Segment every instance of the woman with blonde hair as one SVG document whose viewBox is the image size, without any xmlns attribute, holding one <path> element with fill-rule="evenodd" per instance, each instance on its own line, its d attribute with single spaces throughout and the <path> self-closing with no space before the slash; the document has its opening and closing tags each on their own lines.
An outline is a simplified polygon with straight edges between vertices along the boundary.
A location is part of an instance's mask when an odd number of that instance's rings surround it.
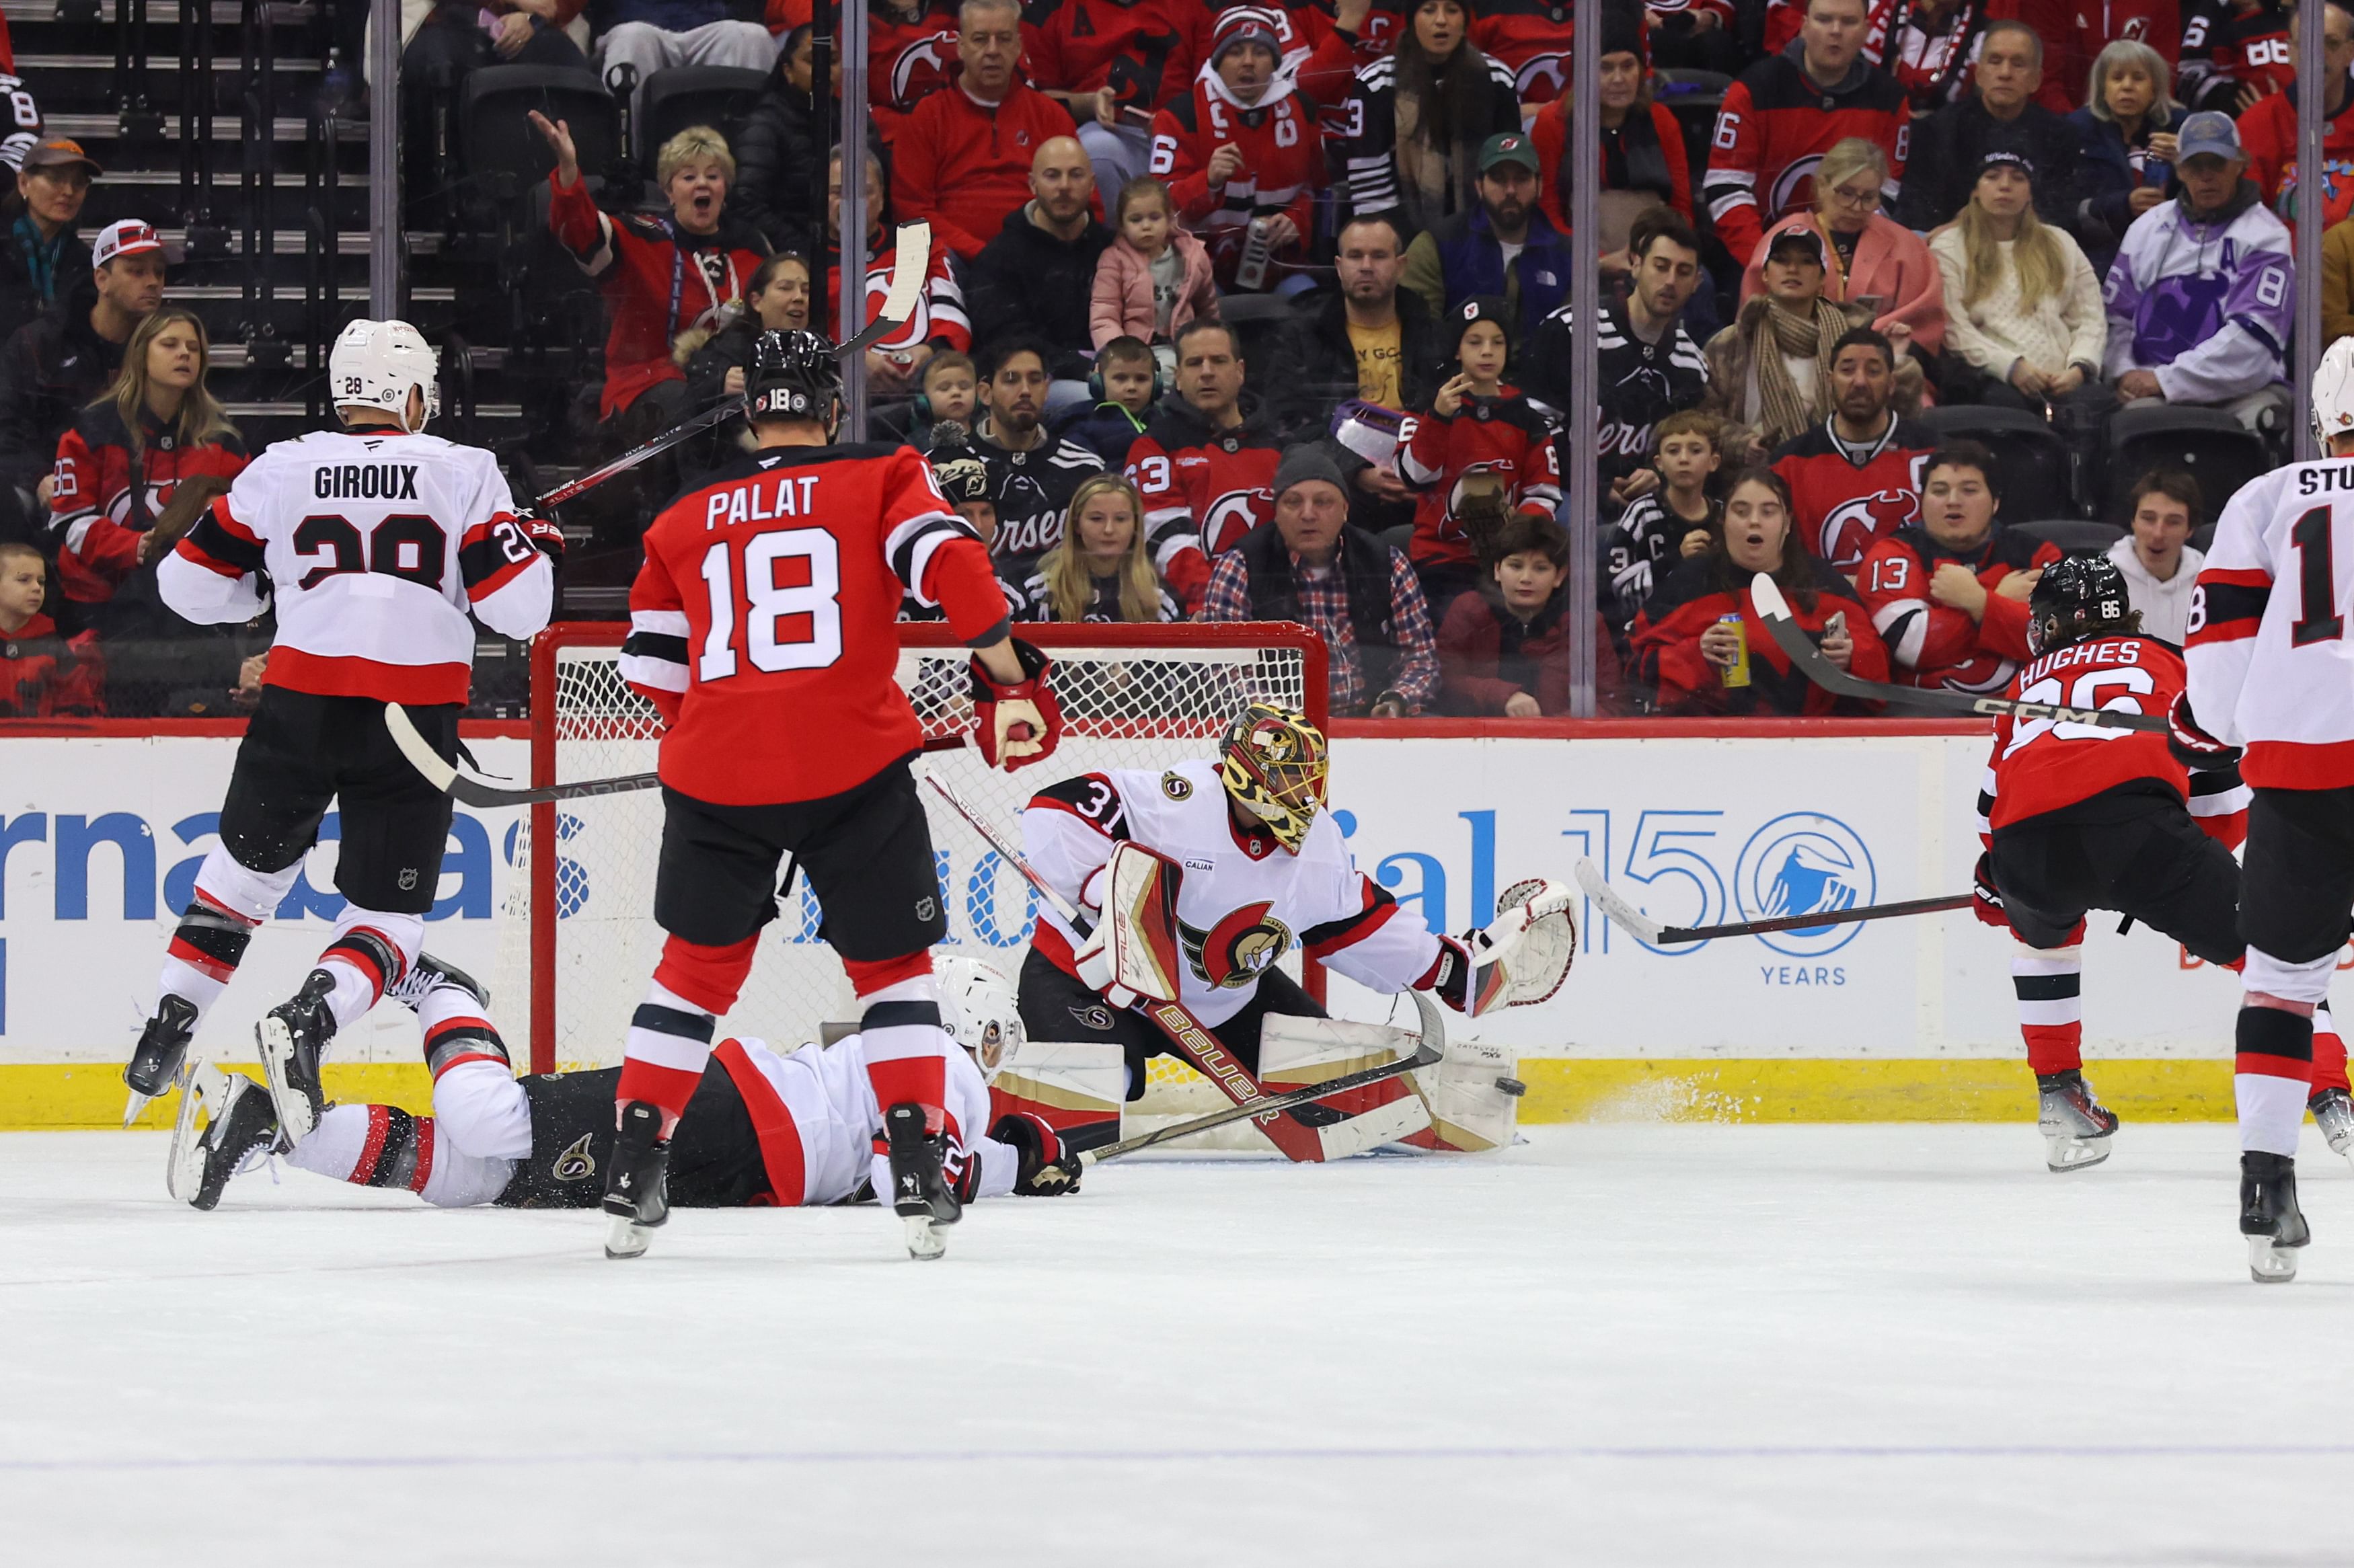
<svg viewBox="0 0 2354 1568">
<path fill-rule="evenodd" d="M 1090 476 L 1078 485 L 1068 510 L 1063 542 L 1042 556 L 1023 589 L 1028 619 L 1036 621 L 1147 623 L 1180 620 L 1176 603 L 1162 586 L 1146 552 L 1142 524 L 1143 510 L 1138 489 L 1121 474 L 1108 472 Z"/>
<path fill-rule="evenodd" d="M 1933 357 L 1941 350 L 1946 328 L 1944 291 L 1938 269 L 1921 238 L 1883 213 L 1881 207 L 1891 172 L 1886 154 L 1877 143 L 1860 136 L 1838 141 L 1823 156 L 1813 176 L 1814 211 L 1796 213 L 1767 230 L 1746 264 L 1741 292 L 1744 306 L 1764 289 L 1764 266 L 1776 235 L 1793 228 L 1812 230 L 1822 238 L 1826 261 L 1823 297 L 1835 303 L 1869 303 L 1872 325 L 1903 351 Z"/>
<path fill-rule="evenodd" d="M 2129 226 L 2143 214 L 2178 192 L 2174 168 L 2179 127 L 2190 111 L 2172 96 L 2173 79 L 2165 58 L 2147 44 L 2131 39 L 2116 39 L 2099 51 L 2090 73 L 2087 102 L 2067 117 L 2079 140 L 2074 228 L 2096 272 L 2105 274 Z"/>
</svg>

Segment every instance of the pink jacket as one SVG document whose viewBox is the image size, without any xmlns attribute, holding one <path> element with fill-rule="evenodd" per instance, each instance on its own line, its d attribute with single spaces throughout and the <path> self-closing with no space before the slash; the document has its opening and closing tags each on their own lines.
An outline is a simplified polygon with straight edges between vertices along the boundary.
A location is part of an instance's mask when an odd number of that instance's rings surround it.
<svg viewBox="0 0 2354 1568">
<path fill-rule="evenodd" d="M 1875 212 L 1858 240 L 1852 268 L 1841 278 L 1837 255 L 1827 236 L 1822 238 L 1831 267 L 1825 284 L 1825 298 L 1840 303 L 1875 294 L 1882 301 L 1872 325 L 1884 333 L 1892 323 L 1905 323 L 1914 340 L 1926 353 L 1941 350 L 1946 324 L 1942 277 L 1924 238 L 1893 220 Z M 1744 303 L 1763 289 L 1762 268 L 1773 238 L 1785 230 L 1808 228 L 1819 223 L 1816 214 L 1801 211 L 1767 229 L 1744 272 L 1740 297 Z"/>
<path fill-rule="evenodd" d="M 1149 260 L 1122 236 L 1100 255 L 1094 279 L 1090 319 L 1092 339 L 1097 351 L 1114 337 L 1129 334 L 1149 343 L 1155 338 L 1155 312 Z M 1211 258 L 1199 238 L 1181 228 L 1172 231 L 1172 241 L 1182 263 L 1182 289 L 1172 313 L 1170 335 L 1196 316 L 1215 320 L 1219 313 Z"/>
</svg>

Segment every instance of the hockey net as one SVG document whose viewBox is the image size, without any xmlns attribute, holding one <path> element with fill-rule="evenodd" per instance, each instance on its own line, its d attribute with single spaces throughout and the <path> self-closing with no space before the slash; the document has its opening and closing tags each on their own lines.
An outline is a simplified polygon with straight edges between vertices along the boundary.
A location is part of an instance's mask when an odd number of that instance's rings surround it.
<svg viewBox="0 0 2354 1568">
<path fill-rule="evenodd" d="M 1017 842 L 1019 811 L 1039 788 L 1078 773 L 1107 768 L 1162 768 L 1207 755 L 1231 718 L 1250 702 L 1268 700 L 1326 720 L 1325 651 L 1315 636 L 1291 624 L 1023 626 L 1021 635 L 1049 652 L 1066 731 L 1052 758 L 1011 775 L 986 768 L 965 740 L 972 726 L 968 654 L 941 625 L 902 624 L 898 680 L 921 724 L 928 745 L 916 769 L 940 775 Z M 659 791 L 647 790 L 534 807 L 514 839 L 498 988 L 505 998 L 529 998 L 530 1063 L 536 1071 L 617 1064 L 628 1024 L 659 959 L 663 935 L 651 917 L 663 816 Z M 534 645 L 531 781 L 536 786 L 647 772 L 657 767 L 659 715 L 617 673 L 622 625 L 581 622 L 550 627 Z M 819 1037 L 822 1023 L 857 1016 L 841 965 L 816 935 L 821 915 L 803 878 L 798 878 L 777 919 L 763 929 L 750 979 L 722 1030 L 790 1045 Z M 1035 906 L 1034 894 L 955 812 L 927 789 L 923 794 L 949 916 L 945 948 L 984 959 L 1016 979 Z M 1223 1103 L 1188 1070 L 1163 1057 L 1153 1063 L 1158 1101 Z M 503 1004 L 507 1029 L 525 1022 Z"/>
</svg>

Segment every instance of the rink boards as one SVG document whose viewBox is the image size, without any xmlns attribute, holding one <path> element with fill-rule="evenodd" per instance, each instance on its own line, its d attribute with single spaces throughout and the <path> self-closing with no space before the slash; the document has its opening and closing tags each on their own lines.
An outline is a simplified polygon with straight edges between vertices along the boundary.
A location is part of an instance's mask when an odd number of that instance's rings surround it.
<svg viewBox="0 0 2354 1568">
<path fill-rule="evenodd" d="M 1432 925 L 1457 931 L 1491 919 L 1497 895 L 1524 875 L 1561 878 L 1586 853 L 1653 916 L 1685 927 L 1964 891 L 1978 848 L 1973 809 L 1988 747 L 1983 726 L 1949 725 L 1536 723 L 1434 725 L 1407 738 L 1363 725 L 1336 726 L 1332 800 L 1362 867 Z M 2027 1112 L 2005 935 L 1956 914 L 1652 948 L 1581 908 L 1581 952 L 1568 982 L 1551 1002 L 1462 1027 L 1515 1047 L 1527 1062 L 1526 1119 L 2009 1119 Z M 105 1125 L 120 1118 L 120 1065 L 148 1006 L 158 959 L 212 835 L 235 752 L 235 725 L 64 726 L 0 741 L 0 1127 Z M 2122 938 L 2096 919 L 2085 945 L 2084 1035 L 2105 1098 L 2138 1120 L 2230 1116 L 2229 1029 L 2238 987 L 2144 929 Z M 521 812 L 459 810 L 427 944 L 477 974 L 496 974 L 516 935 L 504 915 Z M 249 1059 L 253 1022 L 300 980 L 335 915 L 331 814 L 323 842 L 199 1040 L 220 1060 Z M 339 1042 L 330 1093 L 422 1103 L 414 1022 L 387 1006 Z M 482 726 L 468 741 L 485 770 L 518 777 L 527 770 L 519 726 Z M 1333 1009 L 1345 1016 L 1383 1018 L 1388 1002 L 1334 977 Z M 1019 916 L 958 898 L 951 914 L 1015 939 Z M 501 993 L 493 1009 L 511 1036 L 523 1036 L 525 997 Z M 575 834 L 598 831 L 592 800 L 569 807 Z"/>
</svg>

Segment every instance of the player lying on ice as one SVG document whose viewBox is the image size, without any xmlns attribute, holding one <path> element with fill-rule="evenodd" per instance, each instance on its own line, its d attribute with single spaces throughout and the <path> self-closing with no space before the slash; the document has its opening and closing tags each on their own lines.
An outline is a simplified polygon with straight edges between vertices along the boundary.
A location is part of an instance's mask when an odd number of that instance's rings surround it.
<svg viewBox="0 0 2354 1568">
<path fill-rule="evenodd" d="M 419 1117 L 386 1105 L 330 1106 L 309 1139 L 284 1151 L 270 1097 L 250 1079 L 200 1065 L 175 1132 L 167 1180 L 172 1193 L 200 1210 L 213 1209 L 231 1178 L 264 1153 L 281 1152 L 294 1167 L 355 1184 L 408 1189 L 437 1207 L 587 1208 L 599 1204 L 616 1134 L 613 1109 L 620 1068 L 515 1077 L 481 990 L 469 977 L 423 955 L 393 995 L 417 1012 L 433 1081 L 433 1116 Z M 864 1201 L 889 1188 L 888 1159 L 873 1149 L 885 1125 L 868 1075 L 865 1043 L 855 1033 L 825 1047 L 811 1043 L 781 1056 L 758 1039 L 723 1041 L 713 1053 L 723 1071 L 706 1073 L 673 1133 L 668 1175 L 670 1202 L 685 1207 L 805 1206 Z M 1080 1168 L 1045 1121 L 1021 1112 L 989 1128 L 989 1081 L 1023 1036 L 1012 987 L 995 969 L 951 956 L 938 962 L 942 1028 L 961 1046 L 946 1056 L 947 1178 L 961 1202 L 1009 1192 L 1046 1197 L 1077 1190 Z"/>
<path fill-rule="evenodd" d="M 1238 1103 L 1257 1092 L 1270 1018 L 1324 1019 L 1324 1010 L 1276 965 L 1293 945 L 1347 977 L 1384 994 L 1425 990 L 1465 1015 L 1543 1001 L 1558 988 L 1575 949 L 1567 885 L 1531 879 L 1505 892 L 1494 925 L 1459 938 L 1439 936 L 1358 869 L 1326 806 L 1327 739 L 1303 715 L 1255 703 L 1229 725 L 1214 758 L 1182 762 L 1166 770 L 1114 769 L 1080 775 L 1038 793 L 1022 814 L 1023 844 L 1033 872 L 1082 914 L 1085 932 L 1043 907 L 1020 980 L 1021 1014 L 1031 1039 L 1117 1043 L 1127 1056 L 1129 1098 L 1142 1096 L 1148 1058 L 1166 1053 L 1188 1061 Z M 1430 1147 L 1485 1147 L 1454 1139 L 1416 1103 L 1429 1097 L 1397 1080 L 1295 1109 L 1259 1127 L 1289 1159 L 1318 1160 L 1401 1139 Z M 1490 1054 L 1479 1084 L 1500 1099 Z M 1449 1055 L 1493 1050 L 1467 1041 L 1449 1045 Z"/>
</svg>

